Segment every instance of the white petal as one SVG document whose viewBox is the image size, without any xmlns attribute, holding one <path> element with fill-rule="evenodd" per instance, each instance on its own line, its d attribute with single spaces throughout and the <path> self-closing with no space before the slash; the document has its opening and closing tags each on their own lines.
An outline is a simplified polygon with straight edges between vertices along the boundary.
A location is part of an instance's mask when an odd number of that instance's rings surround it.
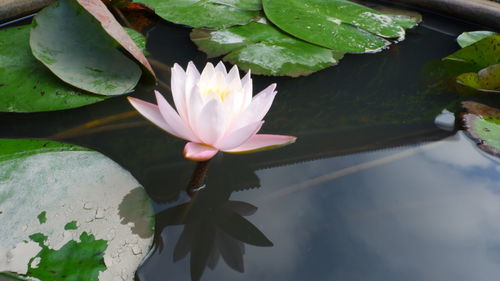
<svg viewBox="0 0 500 281">
<path fill-rule="evenodd" d="M 226 116 L 226 120 L 228 120 L 229 124 L 234 123 L 235 120 L 237 120 L 237 117 L 241 115 L 241 108 L 243 100 L 243 94 L 240 89 L 240 91 L 238 92 L 233 92 L 226 97 L 223 102 L 223 105 L 225 110 Z"/>
<path fill-rule="evenodd" d="M 215 70 L 213 64 L 209 62 L 210 63 L 207 63 L 203 70 L 200 76 L 200 88 L 211 88 L 213 81 L 213 77 L 215 73 Z"/>
<path fill-rule="evenodd" d="M 241 84 L 239 72 L 237 65 L 234 65 L 231 69 L 228 74 L 228 81 L 231 81 L 236 80 L 240 81 L 240 85 Z"/>
<path fill-rule="evenodd" d="M 269 86 L 253 98 L 250 104 L 232 126 L 231 131 L 245 126 L 254 122 L 262 120 L 269 110 L 272 104 L 276 94 L 274 90 L 276 88 L 276 84 L 272 84 Z"/>
<path fill-rule="evenodd" d="M 189 124 L 193 131 L 193 133 L 199 137 L 197 130 L 197 126 L 196 125 L 198 117 L 201 111 L 204 106 L 204 103 L 202 98 L 200 94 L 198 86 L 195 86 L 192 90 L 191 94 L 190 95 L 189 103 L 187 104 L 188 110 L 188 118 Z"/>
<path fill-rule="evenodd" d="M 184 92 L 186 96 L 186 103 L 188 111 L 190 110 L 189 107 L 190 101 L 190 96 L 193 91 L 193 88 L 197 85 L 199 80 L 200 80 L 200 74 L 193 63 L 190 61 L 188 64 L 186 71 L 185 87 Z"/>
<path fill-rule="evenodd" d="M 139 99 L 128 97 L 129 101 L 136 110 L 142 115 L 160 128 L 177 137 L 183 138 L 177 134 L 173 128 L 168 125 L 168 124 L 163 118 L 162 114 L 161 114 L 158 105 L 153 104 Z"/>
<path fill-rule="evenodd" d="M 188 124 L 185 124 L 178 114 L 172 107 L 158 91 L 155 91 L 158 106 L 161 114 L 166 123 L 170 126 L 176 134 L 179 137 L 189 141 L 199 142 L 200 141 L 192 132 L 190 127 L 188 127 Z"/>
<path fill-rule="evenodd" d="M 235 78 L 235 79 L 230 80 L 228 76 L 227 81 L 227 87 L 231 93 L 241 92 L 242 95 L 243 93 L 243 88 L 241 82 L 241 80 L 236 77 Z"/>
<path fill-rule="evenodd" d="M 225 75 L 223 76 L 226 77 L 227 75 L 227 71 L 225 66 L 221 60 L 216 66 L 215 69 L 216 72 L 220 72 Z"/>
<path fill-rule="evenodd" d="M 280 135 L 255 134 L 257 135 L 252 136 L 248 141 L 238 147 L 230 150 L 226 150 L 225 152 L 232 153 L 251 153 L 266 150 L 272 149 L 284 146 L 295 142 L 297 138 L 293 136 Z"/>
<path fill-rule="evenodd" d="M 186 82 L 186 74 L 184 70 L 176 63 L 175 64 L 171 71 L 171 88 L 173 100 L 177 111 L 183 120 L 187 120 L 186 115 L 187 117 L 186 96 L 185 88 Z"/>
<path fill-rule="evenodd" d="M 258 132 L 262 126 L 263 122 L 262 120 L 257 122 L 253 123 L 234 131 L 228 135 L 223 137 L 216 146 L 219 149 L 224 151 L 233 149 L 243 144 L 244 143 Z"/>
<path fill-rule="evenodd" d="M 243 98 L 242 109 L 244 109 L 251 103 L 253 94 L 253 83 L 251 77 L 251 72 L 249 69 L 249 71 L 243 78 L 241 82 L 242 83 L 243 91 Z"/>
<path fill-rule="evenodd" d="M 202 141 L 206 144 L 210 145 L 214 145 L 225 132 L 226 124 L 224 111 L 221 103 L 217 100 L 213 99 L 206 104 L 201 111 L 197 118 L 196 125 L 196 130 L 197 134 Z"/>
<path fill-rule="evenodd" d="M 217 154 L 218 150 L 212 147 L 197 143 L 190 142 L 185 145 L 184 150 L 184 157 L 190 160 L 197 161 L 206 161 L 210 159 Z"/>
<path fill-rule="evenodd" d="M 244 85 L 250 82 L 251 84 L 251 70 L 249 70 L 246 75 L 242 78 L 242 84 Z"/>
</svg>

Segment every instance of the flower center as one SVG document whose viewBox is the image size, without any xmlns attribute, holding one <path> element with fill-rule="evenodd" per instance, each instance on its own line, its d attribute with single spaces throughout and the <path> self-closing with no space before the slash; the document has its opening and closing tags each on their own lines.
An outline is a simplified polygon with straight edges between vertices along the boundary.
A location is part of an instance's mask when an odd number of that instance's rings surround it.
<svg viewBox="0 0 500 281">
<path fill-rule="evenodd" d="M 231 93 L 230 90 L 221 88 L 207 88 L 209 89 L 205 89 L 201 92 L 205 95 L 214 95 L 218 96 L 221 100 L 222 101 Z"/>
</svg>

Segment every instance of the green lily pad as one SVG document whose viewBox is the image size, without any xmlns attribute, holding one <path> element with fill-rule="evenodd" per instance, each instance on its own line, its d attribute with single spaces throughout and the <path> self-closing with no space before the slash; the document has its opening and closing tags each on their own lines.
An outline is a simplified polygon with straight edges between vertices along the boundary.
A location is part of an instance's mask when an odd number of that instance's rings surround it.
<svg viewBox="0 0 500 281">
<path fill-rule="evenodd" d="M 500 64 L 496 64 L 483 69 L 477 73 L 466 73 L 462 74 L 457 77 L 457 82 L 466 86 L 485 92 L 500 92 Z"/>
<path fill-rule="evenodd" d="M 251 69 L 253 73 L 257 74 L 272 75 L 286 75 L 294 77 L 302 75 L 306 75 L 330 66 L 337 64 L 342 57 L 343 53 L 333 51 L 319 46 L 313 45 L 290 36 L 270 25 L 253 22 L 243 26 L 237 26 L 219 30 L 213 31 L 201 29 L 195 29 L 191 34 L 191 38 L 196 45 L 203 51 L 207 53 L 209 57 L 213 57 L 227 54 L 223 59 L 234 64 L 245 70 Z"/>
<path fill-rule="evenodd" d="M 409 29 L 414 27 L 419 23 L 423 20 L 422 19 L 421 15 L 416 16 L 411 16 L 394 14 L 390 14 L 384 13 L 384 14 L 392 19 L 393 23 L 394 24 L 400 26 L 405 29 Z"/>
<path fill-rule="evenodd" d="M 99 273 L 106 270 L 106 266 L 103 262 L 103 255 L 108 246 L 106 240 L 96 240 L 94 236 L 84 232 L 79 237 L 80 241 L 71 240 L 58 250 L 55 250 L 46 245 L 48 237 L 40 233 L 37 233 L 30 236 L 31 240 L 39 245 L 41 250 L 35 257 L 30 260 L 28 267 L 28 271 L 27 275 L 41 280 L 54 280 L 54 278 L 70 279 L 75 277 L 75 269 L 78 269 L 78 276 L 85 276 L 87 280 L 99 280 Z"/>
<path fill-rule="evenodd" d="M 137 46 L 141 52 L 145 55 L 149 55 L 149 54 L 146 48 L 147 41 L 146 37 L 142 34 L 131 28 L 124 27 L 124 28 L 127 33 L 131 38 Z"/>
<path fill-rule="evenodd" d="M 44 64 L 56 75 L 64 81 L 76 87 L 96 94 L 107 95 L 119 95 L 132 91 L 140 79 L 142 72 L 140 67 L 119 50 L 116 41 L 105 32 L 99 22 L 74 0 L 61 0 L 44 9 L 34 17 L 31 30 L 30 43 L 33 55 Z"/>
<path fill-rule="evenodd" d="M 237 25 L 242 25 L 259 18 L 260 14 L 257 9 L 258 1 L 240 0 L 151 0 L 137 0 L 137 2 L 143 3 L 154 9 L 155 13 L 166 20 L 179 24 L 186 25 L 197 28 L 205 27 L 212 28 L 222 28 Z M 248 9 L 243 9 L 245 7 Z"/>
<path fill-rule="evenodd" d="M 463 48 L 452 54 L 444 58 L 444 60 L 452 60 L 467 63 L 475 67 L 476 71 L 478 71 L 489 66 L 500 63 L 500 52 L 499 48 L 500 44 L 500 35 L 496 36 L 491 36 L 483 39 L 473 44 Z"/>
<path fill-rule="evenodd" d="M 368 2 L 361 0 L 352 0 L 350 1 L 370 8 L 376 10 L 389 17 L 391 17 L 394 23 L 404 28 L 411 28 L 413 27 L 422 21 L 422 15 L 417 12 L 409 10 L 401 9 L 373 2 Z"/>
<path fill-rule="evenodd" d="M 8 277 L 14 280 L 38 280 L 42 281 L 65 280 L 86 280 L 90 281 L 107 280 L 133 280 L 135 271 L 151 246 L 153 231 L 153 212 L 148 198 L 143 188 L 128 172 L 102 154 L 77 146 L 42 140 L 32 140 L 0 139 L 0 231 L 0 276 Z"/>
<path fill-rule="evenodd" d="M 464 102 L 463 106 L 470 112 L 464 115 L 463 119 L 466 128 L 470 136 L 477 141 L 479 147 L 486 152 L 496 156 L 500 158 L 500 110 L 481 104 L 474 102 Z"/>
<path fill-rule="evenodd" d="M 465 32 L 458 36 L 457 39 L 458 44 L 463 48 L 473 44 L 481 40 L 490 36 L 499 35 L 498 33 L 489 31 L 474 31 L 470 32 Z"/>
<path fill-rule="evenodd" d="M 98 102 L 107 99 L 107 97 L 98 95 L 88 94 L 63 82 L 46 68 L 45 66 L 33 57 L 29 44 L 29 38 L 30 26 L 21 26 L 0 30 L 0 111 L 9 112 L 33 112 L 58 110 L 74 108 Z"/>
<path fill-rule="evenodd" d="M 213 0 L 209 1 L 215 4 L 221 4 L 226 5 L 243 10 L 252 11 L 258 11 L 262 10 L 262 0 Z"/>
<path fill-rule="evenodd" d="M 325 47 L 344 52 L 355 52 L 362 53 L 379 51 L 391 43 L 383 38 L 405 38 L 405 29 L 393 18 L 382 13 L 364 6 L 344 0 L 263 0 L 264 11 L 269 20 L 283 30 L 303 40 Z"/>
</svg>

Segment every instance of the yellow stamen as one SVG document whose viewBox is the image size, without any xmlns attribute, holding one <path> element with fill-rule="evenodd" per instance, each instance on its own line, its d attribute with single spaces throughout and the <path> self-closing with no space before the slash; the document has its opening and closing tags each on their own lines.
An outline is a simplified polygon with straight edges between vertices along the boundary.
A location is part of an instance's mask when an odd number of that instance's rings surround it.
<svg viewBox="0 0 500 281">
<path fill-rule="evenodd" d="M 230 91 L 226 89 L 216 88 L 214 89 L 207 89 L 203 91 L 203 94 L 207 95 L 211 93 L 214 93 L 218 95 L 222 101 L 230 94 Z"/>
</svg>

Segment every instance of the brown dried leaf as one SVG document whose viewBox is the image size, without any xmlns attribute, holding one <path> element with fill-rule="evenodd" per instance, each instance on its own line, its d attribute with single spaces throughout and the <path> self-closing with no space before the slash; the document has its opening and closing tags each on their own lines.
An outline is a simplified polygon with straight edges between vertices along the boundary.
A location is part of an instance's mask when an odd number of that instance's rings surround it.
<svg viewBox="0 0 500 281">
<path fill-rule="evenodd" d="M 463 103 L 462 101 L 462 106 L 466 109 L 468 113 L 480 116 L 488 116 L 496 119 L 500 119 L 500 110 L 497 109 L 483 104 L 471 101 L 464 101 Z"/>
<path fill-rule="evenodd" d="M 128 0 L 105 0 L 103 1 L 111 10 L 123 23 L 139 32 L 143 32 L 147 28 L 153 25 L 158 22 L 161 18 L 155 14 L 153 10 L 143 4 L 135 3 Z"/>
<path fill-rule="evenodd" d="M 154 79 L 156 79 L 155 74 L 151 66 L 146 58 L 138 47 L 114 17 L 102 1 L 90 0 L 77 0 L 78 3 L 87 11 L 100 22 L 105 31 L 113 38 L 131 55 L 147 70 Z"/>
</svg>

